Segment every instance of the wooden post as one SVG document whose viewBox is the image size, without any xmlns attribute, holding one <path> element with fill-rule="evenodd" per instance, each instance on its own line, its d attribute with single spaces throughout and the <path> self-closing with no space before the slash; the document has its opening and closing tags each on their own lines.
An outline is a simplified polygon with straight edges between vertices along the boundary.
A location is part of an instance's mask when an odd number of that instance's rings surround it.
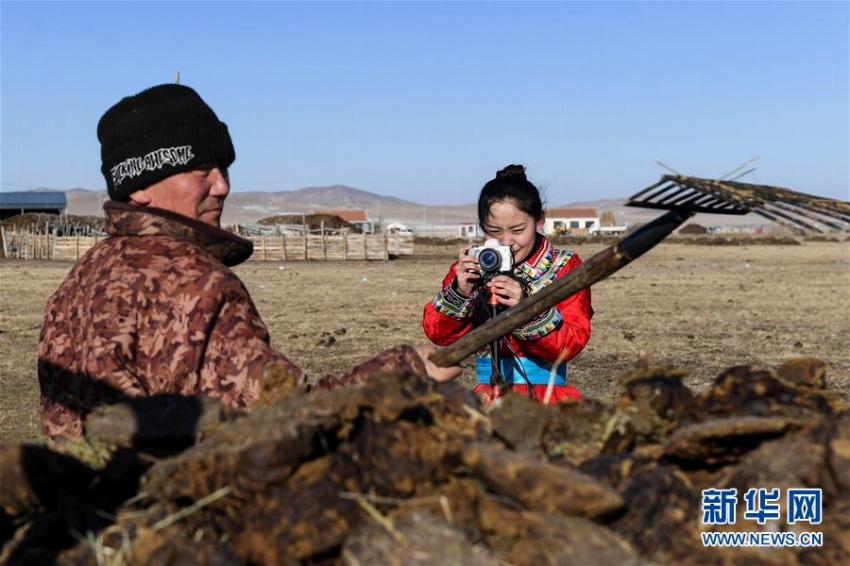
<svg viewBox="0 0 850 566">
<path fill-rule="evenodd" d="M 282 257 L 283 261 L 287 261 L 286 248 L 286 234 L 281 234 L 281 235 Z"/>
<path fill-rule="evenodd" d="M 303 255 L 303 259 L 306 260 L 308 259 L 308 252 L 307 248 L 308 244 L 308 229 L 306 219 L 306 215 L 302 212 L 302 223 L 303 245 L 304 252 Z"/>
<path fill-rule="evenodd" d="M 327 260 L 326 237 L 324 225 L 324 219 L 320 223 L 322 251 L 322 259 Z"/>
<path fill-rule="evenodd" d="M 265 235 L 261 234 L 262 257 L 263 261 L 267 261 L 267 248 L 266 244 Z"/>
<path fill-rule="evenodd" d="M 0 237 L 2 238 L 3 254 L 3 258 L 7 258 L 8 256 L 8 251 L 6 235 L 4 227 L 0 226 Z"/>
<path fill-rule="evenodd" d="M 75 261 L 78 261 L 80 257 L 80 248 L 79 235 L 78 232 L 75 236 Z"/>
</svg>

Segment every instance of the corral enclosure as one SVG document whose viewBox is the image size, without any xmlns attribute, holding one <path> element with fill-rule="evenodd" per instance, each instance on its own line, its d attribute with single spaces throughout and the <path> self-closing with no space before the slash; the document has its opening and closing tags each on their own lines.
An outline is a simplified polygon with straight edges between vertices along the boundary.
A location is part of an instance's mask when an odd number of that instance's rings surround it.
<svg viewBox="0 0 850 566">
<path fill-rule="evenodd" d="M 618 390 L 617 380 L 641 360 L 680 368 L 691 373 L 685 382 L 699 391 L 724 368 L 745 363 L 768 370 L 795 356 L 816 356 L 828 363 L 827 380 L 846 402 L 850 394 L 850 242 L 804 241 L 799 245 L 691 245 L 667 241 L 593 288 L 593 333 L 588 347 L 569 366 L 570 378 L 586 396 L 610 403 Z M 340 373 L 377 352 L 398 343 L 418 343 L 426 340 L 421 329 L 422 308 L 435 294 L 456 250 L 456 246 L 417 243 L 414 255 L 388 261 L 334 261 L 248 262 L 235 269 L 250 291 L 276 345 L 314 377 Z M 0 441 L 38 438 L 36 362 L 38 335 L 46 301 L 70 269 L 71 263 L 3 261 L 0 270 Z M 573 247 L 585 259 L 602 249 L 601 244 L 581 244 Z M 472 373 L 466 370 L 463 379 L 470 382 Z"/>
<path fill-rule="evenodd" d="M 413 237 L 388 234 L 366 234 L 354 233 L 328 234 L 324 233 L 317 235 L 306 234 L 298 235 L 249 235 L 245 237 L 254 243 L 254 252 L 249 261 L 348 260 L 380 260 L 413 253 Z M 79 235 L 59 236 L 21 231 L 7 232 L 3 229 L 2 236 L 3 244 L 2 257 L 27 260 L 76 261 L 105 236 L 99 235 L 83 236 Z"/>
</svg>

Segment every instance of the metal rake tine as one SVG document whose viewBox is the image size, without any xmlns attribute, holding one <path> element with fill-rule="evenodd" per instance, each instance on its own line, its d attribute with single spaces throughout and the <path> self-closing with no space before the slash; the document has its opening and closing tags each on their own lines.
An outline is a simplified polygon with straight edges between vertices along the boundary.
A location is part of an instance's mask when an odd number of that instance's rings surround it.
<svg viewBox="0 0 850 566">
<path fill-rule="evenodd" d="M 841 230 L 841 226 L 827 219 L 818 216 L 806 208 L 795 207 L 779 202 L 774 203 L 770 203 L 770 207 L 775 207 L 781 210 L 804 217 L 811 220 L 816 224 L 824 224 L 834 229 Z M 821 231 L 816 225 L 813 229 Z"/>
<path fill-rule="evenodd" d="M 757 213 L 761 209 L 789 207 L 785 211 L 767 210 L 762 216 L 776 222 L 778 218 L 787 218 L 787 222 L 778 222 L 782 224 L 792 224 L 799 228 L 815 230 L 815 226 L 809 226 L 799 218 L 789 218 L 784 214 L 791 211 L 801 217 L 807 217 L 806 211 L 818 215 L 827 216 L 844 223 L 850 222 L 850 203 L 819 197 L 782 188 L 731 181 L 667 175 L 650 187 L 654 192 L 646 189 L 625 202 L 629 205 L 663 209 L 678 205 L 687 205 L 695 208 L 697 212 L 745 214 L 749 212 Z M 843 229 L 842 225 L 816 218 L 812 218 L 816 223 L 821 223 L 836 229 Z M 694 193 L 713 196 L 716 200 L 691 197 Z M 656 188 L 663 185 L 663 191 Z"/>
<path fill-rule="evenodd" d="M 726 173 L 720 177 L 721 181 L 725 179 L 734 173 L 741 170 L 748 165 L 760 159 L 760 156 L 756 156 L 746 161 L 742 164 L 736 168 Z M 751 172 L 757 168 L 752 168 L 747 171 L 735 177 L 738 178 Z"/>
<path fill-rule="evenodd" d="M 627 203 L 632 200 L 636 200 L 646 194 L 659 187 L 666 182 L 666 177 L 662 177 L 662 179 L 656 183 L 648 187 L 637 193 L 631 197 L 626 201 Z"/>
</svg>

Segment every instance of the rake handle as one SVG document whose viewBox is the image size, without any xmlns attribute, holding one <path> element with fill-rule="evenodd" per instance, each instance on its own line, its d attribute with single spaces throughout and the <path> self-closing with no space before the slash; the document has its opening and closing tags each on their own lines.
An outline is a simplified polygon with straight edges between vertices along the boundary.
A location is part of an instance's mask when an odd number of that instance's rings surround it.
<svg viewBox="0 0 850 566">
<path fill-rule="evenodd" d="M 460 338 L 449 346 L 442 348 L 429 358 L 438 367 L 453 366 L 486 345 L 501 338 L 553 306 L 581 290 L 606 278 L 656 245 L 694 213 L 686 209 L 673 209 L 583 262 L 580 266 L 517 305 L 507 310 Z"/>
</svg>

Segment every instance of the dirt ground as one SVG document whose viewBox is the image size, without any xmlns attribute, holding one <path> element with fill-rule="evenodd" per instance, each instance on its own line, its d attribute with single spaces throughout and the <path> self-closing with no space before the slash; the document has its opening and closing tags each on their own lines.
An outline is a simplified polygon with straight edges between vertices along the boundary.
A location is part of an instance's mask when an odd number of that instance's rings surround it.
<svg viewBox="0 0 850 566">
<path fill-rule="evenodd" d="M 846 403 L 850 398 L 850 242 L 805 241 L 800 245 L 707 246 L 665 242 L 593 288 L 593 334 L 587 349 L 569 364 L 570 378 L 586 396 L 610 403 L 619 391 L 617 380 L 641 360 L 690 371 L 686 384 L 700 391 L 722 370 L 736 364 L 771 369 L 792 357 L 815 356 L 829 363 L 828 386 Z M 426 342 L 421 326 L 422 305 L 433 298 L 455 252 L 452 246 L 417 245 L 415 255 L 385 262 L 327 262 L 247 263 L 235 269 L 250 291 L 272 335 L 273 343 L 314 377 L 339 373 L 392 344 Z M 36 363 L 38 337 L 46 300 L 72 267 L 68 263 L 0 261 L 0 442 L 39 439 Z M 573 248 L 585 260 L 604 247 L 598 244 L 580 244 Z M 461 379 L 471 383 L 471 372 L 466 369 Z"/>
</svg>

